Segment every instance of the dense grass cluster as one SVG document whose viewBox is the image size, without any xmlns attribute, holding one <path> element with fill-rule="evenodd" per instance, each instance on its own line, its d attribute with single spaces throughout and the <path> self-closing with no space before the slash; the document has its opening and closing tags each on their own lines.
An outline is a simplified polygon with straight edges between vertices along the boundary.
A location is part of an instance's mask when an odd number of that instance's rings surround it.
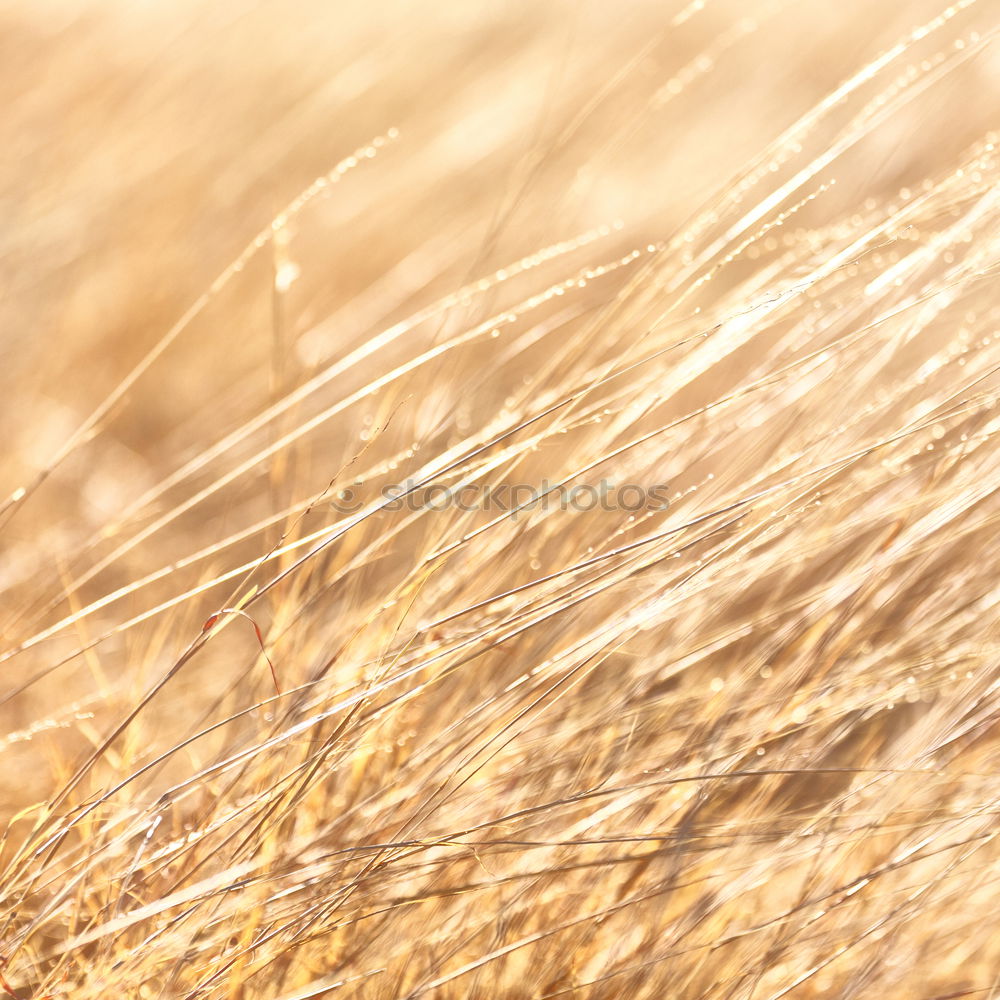
<svg viewBox="0 0 1000 1000">
<path fill-rule="evenodd" d="M 996 3 L 710 1 L 609 4 L 377 0 L 368 11 L 313 0 L 123 5 L 6 4 L 1 137 L 18 156 L 0 176 L 5 206 L 0 553 L 3 772 L 0 781 L 0 994 L 25 998 L 635 998 L 1000 997 L 998 656 L 1000 135 L 989 131 L 1000 69 Z"/>
</svg>

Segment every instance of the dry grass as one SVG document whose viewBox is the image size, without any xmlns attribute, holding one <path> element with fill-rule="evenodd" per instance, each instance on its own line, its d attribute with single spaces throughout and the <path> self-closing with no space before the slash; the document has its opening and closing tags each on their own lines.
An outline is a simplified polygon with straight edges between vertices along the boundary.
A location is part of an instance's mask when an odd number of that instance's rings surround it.
<svg viewBox="0 0 1000 1000">
<path fill-rule="evenodd" d="M 8 994 L 26 998 L 750 998 L 1000 996 L 997 574 L 1000 194 L 994 112 L 1000 66 L 997 3 L 653 2 L 371 3 L 21 3 L 2 4 L 3 278 L 2 722 L 0 950 Z M 668 488 L 665 510 L 387 508 L 381 490 L 405 482 L 458 486 L 616 483 Z M 251 623 L 258 625 L 281 689 L 277 695 Z"/>
</svg>

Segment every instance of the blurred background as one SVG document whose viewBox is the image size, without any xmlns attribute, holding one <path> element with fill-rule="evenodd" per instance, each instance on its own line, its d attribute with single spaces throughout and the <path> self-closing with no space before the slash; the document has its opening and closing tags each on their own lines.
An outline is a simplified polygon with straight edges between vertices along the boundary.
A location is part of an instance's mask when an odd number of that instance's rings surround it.
<svg viewBox="0 0 1000 1000">
<path fill-rule="evenodd" d="M 392 399 L 348 406 L 258 462 L 252 456 L 415 352 L 501 312 L 523 295 L 590 263 L 674 239 L 696 219 L 705 245 L 730 223 L 711 214 L 738 177 L 761 167 L 773 186 L 796 173 L 808 155 L 837 156 L 814 183 L 837 182 L 795 216 L 801 226 L 851 225 L 867 209 L 920 184 L 991 125 L 999 52 L 982 41 L 995 25 L 993 2 L 948 8 L 946 32 L 910 37 L 942 15 L 935 2 L 700 2 L 399 2 L 76 3 L 42 2 L 0 4 L 0 384 L 0 485 L 3 497 L 31 496 L 5 508 L 0 566 L 7 650 L 152 572 L 162 576 L 11 661 L 12 725 L 23 726 L 93 687 L 79 660 L 36 683 L 62 656 L 229 566 L 254 558 L 281 536 L 281 519 L 220 555 L 163 576 L 162 568 L 314 496 L 355 457 L 363 435 L 409 397 L 388 438 L 439 449 L 453 432 L 481 429 L 503 408 L 522 370 L 492 379 L 488 350 L 474 395 L 444 360 L 403 381 Z M 533 268 L 528 285 L 512 279 L 456 302 L 330 381 L 323 374 L 333 362 L 460 288 L 547 247 L 580 238 L 581 250 Z M 156 618 L 100 647 L 141 688 L 161 665 L 149 652 L 166 641 Z M 317 179 L 390 133 L 395 136 L 290 215 L 257 252 L 245 249 Z M 706 307 L 785 246 L 772 235 L 716 276 L 700 300 Z M 782 147 L 782 133 L 862 69 L 870 78 L 816 119 L 801 146 Z M 221 597 L 183 603 L 168 629 L 167 660 Z M 319 375 L 321 381 L 280 413 L 230 442 L 269 406 Z M 612 277 L 602 290 L 577 295 L 585 312 L 612 300 L 628 279 Z M 156 358 L 124 393 L 115 391 L 151 350 Z M 199 491 L 233 470 L 232 479 L 200 498 Z M 870 124 L 851 134 L 860 107 Z M 885 68 L 864 68 L 887 52 Z"/>
</svg>

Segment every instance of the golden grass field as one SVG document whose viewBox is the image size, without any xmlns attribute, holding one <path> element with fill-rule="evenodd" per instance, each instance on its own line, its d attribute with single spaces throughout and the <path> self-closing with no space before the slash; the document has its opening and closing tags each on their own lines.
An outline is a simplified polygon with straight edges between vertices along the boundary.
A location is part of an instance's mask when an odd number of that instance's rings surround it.
<svg viewBox="0 0 1000 1000">
<path fill-rule="evenodd" d="M 1000 998 L 1000 681 L 999 140 L 1000 8 L 997 1 L 573 0 L 102 2 L 0 0 L 0 393 L 1 688 L 0 995 L 22 1000 L 543 998 L 729 1000 Z M 548 490 L 544 503 L 485 502 L 529 489 Z"/>
</svg>

